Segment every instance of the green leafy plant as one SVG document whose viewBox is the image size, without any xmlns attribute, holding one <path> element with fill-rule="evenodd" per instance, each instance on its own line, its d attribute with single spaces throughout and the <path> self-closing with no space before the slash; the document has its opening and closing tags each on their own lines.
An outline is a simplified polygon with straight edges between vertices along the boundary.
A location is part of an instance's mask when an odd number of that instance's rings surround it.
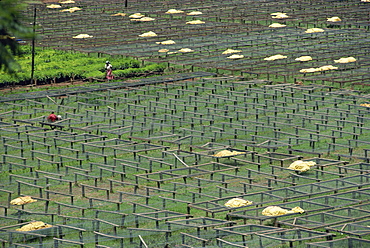
<svg viewBox="0 0 370 248">
<path fill-rule="evenodd" d="M 77 52 L 69 52 L 51 49 L 46 49 L 36 48 L 34 80 L 39 84 L 45 84 L 67 80 L 82 79 L 104 79 L 105 73 L 104 63 L 107 59 L 113 64 L 113 74 L 121 79 L 124 78 L 144 76 L 147 74 L 163 72 L 166 68 L 165 64 L 148 63 L 144 65 L 136 59 L 130 58 L 105 57 L 103 58 L 90 56 L 86 54 Z M 17 61 L 23 70 L 18 71 L 16 75 L 8 75 L 4 73 L 0 73 L 0 86 L 19 85 L 29 84 L 31 80 L 31 48 L 28 46 L 22 46 L 22 56 L 17 56 Z"/>
</svg>

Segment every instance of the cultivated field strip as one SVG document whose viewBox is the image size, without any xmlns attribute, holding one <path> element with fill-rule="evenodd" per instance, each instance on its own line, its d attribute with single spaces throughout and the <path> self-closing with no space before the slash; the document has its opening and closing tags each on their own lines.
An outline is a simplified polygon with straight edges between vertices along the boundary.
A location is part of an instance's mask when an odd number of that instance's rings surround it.
<svg viewBox="0 0 370 248">
<path fill-rule="evenodd" d="M 276 248 L 288 243 L 295 247 L 306 247 L 306 244 L 333 239 L 344 244 L 350 241 L 338 239 L 342 231 L 358 242 L 368 242 L 366 221 L 370 218 L 368 202 L 370 192 L 368 124 L 369 120 L 368 96 L 358 91 L 338 90 L 332 87 L 314 84 L 308 85 L 278 83 L 265 80 L 243 80 L 238 77 L 220 77 L 200 73 L 192 76 L 185 74 L 138 80 L 137 85 L 121 83 L 102 84 L 91 90 L 78 88 L 50 96 L 42 93 L 29 99 L 25 95 L 3 100 L 0 106 L 1 161 L 0 208 L 1 227 L 0 241 L 4 247 L 26 246 L 31 247 L 142 247 L 145 243 L 150 247 L 174 246 L 191 247 L 265 247 L 276 241 Z M 298 206 L 305 210 L 304 214 L 294 213 L 271 217 L 262 215 L 262 210 L 271 205 L 290 210 Z M 53 226 L 30 232 L 20 232 L 15 230 L 33 220 L 42 221 Z M 289 169 L 289 165 L 298 160 L 315 162 L 315 166 L 305 172 Z M 231 208 L 224 205 L 234 197 L 252 201 L 251 205 Z M 38 201 L 24 205 L 11 205 L 9 201 L 19 196 L 30 196 Z M 52 111 L 62 115 L 62 120 L 52 123 L 46 121 L 46 116 Z M 233 155 L 217 156 L 226 150 Z"/>
<path fill-rule="evenodd" d="M 213 1 L 153 1 L 149 3 L 143 0 L 127 1 L 127 6 L 118 0 L 102 1 L 81 0 L 74 4 L 61 4 L 61 8 L 47 8 L 48 4 L 30 5 L 28 13 L 32 19 L 33 11 L 36 7 L 39 39 L 36 43 L 41 46 L 78 51 L 94 54 L 104 54 L 134 57 L 148 61 L 167 62 L 170 67 L 181 67 L 186 70 L 206 69 L 213 72 L 254 77 L 275 77 L 284 82 L 295 80 L 311 83 L 323 83 L 337 87 L 352 85 L 369 85 L 369 38 L 369 3 L 359 0 L 337 1 L 310 1 L 300 2 L 287 0 L 281 1 Z M 331 70 L 303 73 L 302 69 L 316 68 L 331 65 L 338 68 Z M 222 54 L 228 49 L 234 49 L 244 57 L 237 59 L 227 58 L 232 54 Z M 138 21 L 131 17 L 135 12 L 154 19 L 149 21 Z M 337 63 L 333 61 L 353 56 L 357 62 L 347 63 Z M 287 58 L 267 62 L 265 58 L 280 54 Z M 312 56 L 312 61 L 301 62 L 294 60 L 302 56 Z M 91 38 L 80 39 L 72 38 L 80 34 L 89 34 Z M 141 37 L 141 35 L 150 31 L 157 35 L 153 37 Z M 173 40 L 176 44 L 169 45 L 157 44 L 167 40 Z M 76 6 L 81 9 L 73 12 L 60 12 Z M 167 13 L 171 9 L 180 10 L 184 12 L 172 14 Z M 311 28 L 321 29 L 320 32 L 306 33 Z M 288 17 L 274 18 L 280 12 L 285 13 Z M 268 26 L 277 23 L 287 26 L 276 28 Z M 332 22 L 327 19 L 337 16 L 341 21 Z M 196 20 L 204 22 L 200 24 L 187 24 L 187 22 Z M 202 12 L 197 15 L 187 15 L 195 11 Z M 126 16 L 114 16 L 118 13 L 124 13 Z M 184 48 L 192 50 L 183 52 Z"/>
</svg>

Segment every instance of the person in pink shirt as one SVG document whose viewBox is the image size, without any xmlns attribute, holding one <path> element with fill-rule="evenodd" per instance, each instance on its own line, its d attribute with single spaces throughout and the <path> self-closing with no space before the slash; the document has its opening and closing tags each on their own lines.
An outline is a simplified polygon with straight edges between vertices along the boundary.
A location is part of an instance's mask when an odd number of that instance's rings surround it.
<svg viewBox="0 0 370 248">
<path fill-rule="evenodd" d="M 108 80 L 113 79 L 114 79 L 114 77 L 112 73 L 112 63 L 111 65 L 109 61 L 106 61 L 105 67 L 106 71 L 106 77 Z"/>
</svg>

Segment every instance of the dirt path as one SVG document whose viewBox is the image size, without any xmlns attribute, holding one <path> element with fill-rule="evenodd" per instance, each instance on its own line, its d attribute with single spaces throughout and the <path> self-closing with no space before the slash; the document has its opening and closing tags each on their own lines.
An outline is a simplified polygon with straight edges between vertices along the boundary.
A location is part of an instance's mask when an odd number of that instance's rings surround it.
<svg viewBox="0 0 370 248">
<path fill-rule="evenodd" d="M 52 3 L 57 4 L 62 0 L 57 1 L 59 0 L 41 0 L 41 2 L 46 3 Z M 73 1 L 77 2 L 80 0 L 75 0 Z"/>
<path fill-rule="evenodd" d="M 78 81 L 65 81 L 67 82 L 63 82 L 55 84 L 47 84 L 32 86 L 26 85 L 22 86 L 10 87 L 4 88 L 0 88 L 0 94 L 5 94 L 22 90 L 27 90 L 42 89 L 46 90 L 51 89 L 54 87 L 67 86 L 71 86 L 75 87 L 76 86 L 80 86 L 88 83 L 90 82 Z"/>
</svg>

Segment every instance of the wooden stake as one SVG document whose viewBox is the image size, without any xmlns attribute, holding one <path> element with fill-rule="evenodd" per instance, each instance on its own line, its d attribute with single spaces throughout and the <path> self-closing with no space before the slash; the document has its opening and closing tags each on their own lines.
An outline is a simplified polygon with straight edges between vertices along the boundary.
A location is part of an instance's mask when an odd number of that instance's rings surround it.
<svg viewBox="0 0 370 248">
<path fill-rule="evenodd" d="M 143 244 L 144 244 L 145 248 L 149 248 L 148 247 L 145 242 L 141 236 L 142 235 L 138 235 L 138 236 Z"/>
</svg>

